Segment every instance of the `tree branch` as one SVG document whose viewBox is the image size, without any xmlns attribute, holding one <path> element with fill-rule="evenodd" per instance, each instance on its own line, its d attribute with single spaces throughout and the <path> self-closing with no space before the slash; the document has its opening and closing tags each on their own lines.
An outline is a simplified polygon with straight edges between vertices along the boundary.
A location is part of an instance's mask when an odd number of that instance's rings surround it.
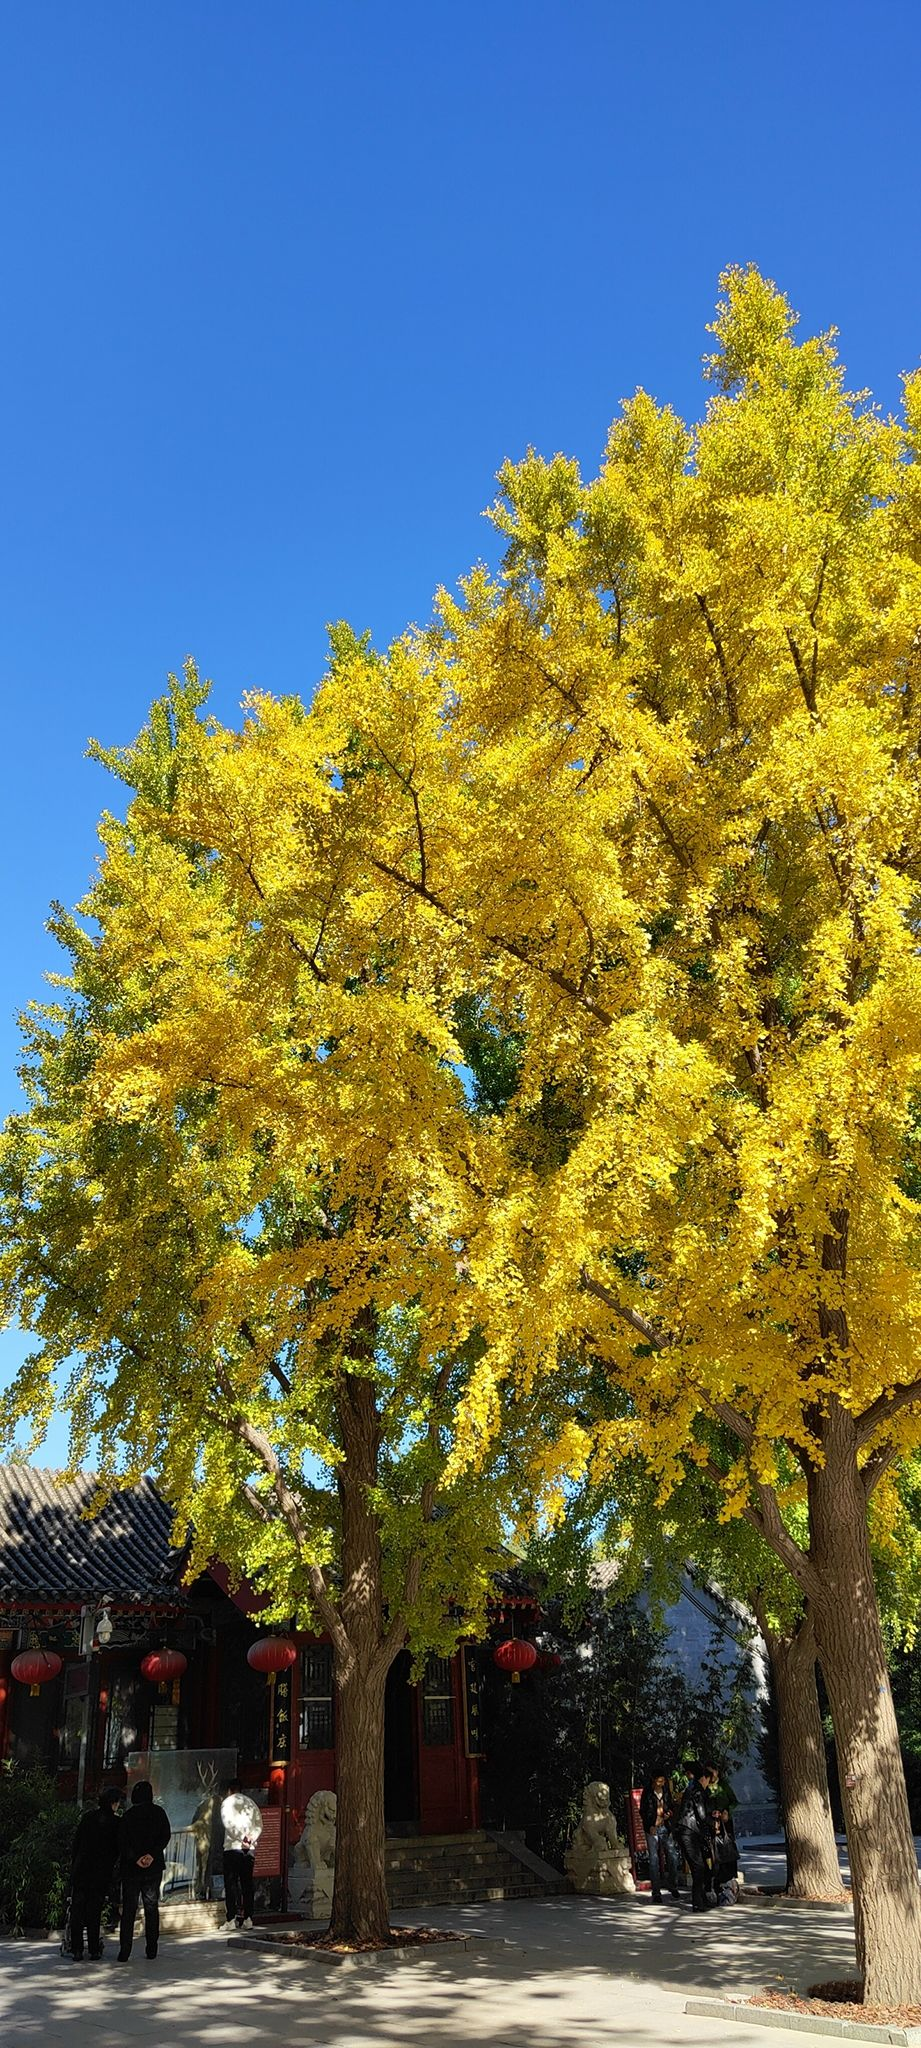
<svg viewBox="0 0 921 2048">
<path fill-rule="evenodd" d="M 755 1499 L 748 1499 L 742 1510 L 742 1515 L 791 1573 L 806 1597 L 819 1590 L 818 1577 L 809 1557 L 799 1546 L 784 1525 L 773 1489 L 758 1481 L 753 1481 Z M 712 1460 L 708 1460 L 705 1470 L 714 1484 L 724 1489 L 727 1477 Z"/>
<path fill-rule="evenodd" d="M 803 696 L 810 714 L 814 718 L 818 717 L 816 696 L 812 679 L 805 665 L 800 648 L 790 628 L 785 628 L 785 634 Z"/>
<path fill-rule="evenodd" d="M 857 1421 L 857 1444 L 859 1449 L 869 1441 L 876 1431 L 903 1409 L 917 1402 L 921 1403 L 921 1379 L 895 1387 L 890 1393 L 878 1397 Z"/>
<path fill-rule="evenodd" d="M 736 683 L 728 662 L 721 637 L 711 614 L 705 595 L 699 592 L 695 595 L 717 658 L 726 693 L 728 719 L 731 730 L 737 733 L 739 726 L 738 701 Z"/>
<path fill-rule="evenodd" d="M 307 1542 L 298 1502 L 287 1482 L 280 1458 L 266 1433 L 237 1410 L 228 1419 L 225 1426 L 253 1452 L 271 1481 L 280 1512 L 291 1530 L 300 1556 L 305 1566 L 314 1604 L 327 1632 L 342 1655 L 347 1655 L 350 1647 L 347 1634 L 336 1606 L 330 1597 L 325 1572 L 307 1556 Z M 234 1400 L 233 1389 L 226 1375 L 221 1371 L 219 1379 L 224 1399 Z"/>
<path fill-rule="evenodd" d="M 613 1013 L 580 990 L 579 985 L 561 971 L 547 966 L 540 960 L 533 960 L 523 947 L 503 934 L 487 932 L 483 936 L 489 945 L 508 954 L 564 992 L 579 1006 L 606 1028 L 614 1023 Z M 459 913 L 452 909 L 430 889 L 378 857 L 371 862 L 378 872 L 385 874 L 400 887 L 414 894 L 452 923 L 460 925 L 463 921 Z"/>
<path fill-rule="evenodd" d="M 675 1340 L 669 1333 L 658 1331 L 655 1326 L 633 1309 L 619 1300 L 609 1288 L 586 1273 L 583 1268 L 580 1278 L 582 1290 L 601 1302 L 630 1327 L 652 1349 L 658 1352 L 668 1349 Z"/>
</svg>

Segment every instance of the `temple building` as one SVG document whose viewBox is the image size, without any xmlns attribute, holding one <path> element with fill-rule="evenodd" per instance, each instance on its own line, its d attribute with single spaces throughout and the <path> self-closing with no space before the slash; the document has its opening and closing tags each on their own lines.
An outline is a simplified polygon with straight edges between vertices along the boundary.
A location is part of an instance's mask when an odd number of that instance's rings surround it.
<svg viewBox="0 0 921 2048">
<path fill-rule="evenodd" d="M 0 1762 L 39 1763 L 54 1774 L 61 1795 L 84 1801 L 105 1784 L 150 1776 L 174 1823 L 173 1881 L 207 1894 L 220 1845 L 212 1825 L 220 1780 L 237 1774 L 265 1811 L 256 1874 L 282 1893 L 311 1797 L 336 1788 L 336 1711 L 331 1646 L 323 1636 L 291 1628 L 281 1639 L 260 1620 L 260 1598 L 247 1585 L 233 1586 L 220 1559 L 187 1584 L 188 1552 L 175 1544 L 172 1513 L 149 1478 L 115 1495 L 93 1516 L 97 1482 L 88 1472 L 64 1483 L 56 1473 L 16 1463 L 0 1467 Z M 524 1841 L 548 1851 L 540 1817 L 558 1735 L 553 1693 L 560 1664 L 536 1595 L 513 1569 L 496 1575 L 488 1640 L 427 1660 L 421 1682 L 412 1683 L 408 1652 L 395 1659 L 386 1688 L 384 1813 L 396 1872 L 401 1848 L 417 1873 L 427 1844 L 465 1844 L 479 1896 L 543 1892 L 555 1875 Z M 690 1674 L 705 1659 L 720 1601 L 688 1583 L 668 1621 L 667 1661 Z M 776 1826 L 776 1813 L 753 1754 L 738 1780 L 740 1833 Z M 538 1770 L 515 1791 L 516 1767 L 528 1739 L 539 1744 Z M 528 1685 L 507 1690 L 517 1662 L 527 1671 Z M 604 1775 L 603 1713 L 598 1705 L 599 1762 Z M 741 1654 L 729 1626 L 723 1654 Z M 581 1659 L 593 1656 L 588 1640 L 575 1648 Z"/>
<path fill-rule="evenodd" d="M 234 1589 L 220 1560 L 192 1583 L 183 1583 L 187 1554 L 174 1544 L 172 1514 L 149 1479 L 116 1495 L 91 1519 L 96 1483 L 91 1473 L 62 1484 L 58 1474 L 20 1464 L 0 1467 L 0 1760 L 41 1763 L 54 1772 L 62 1795 L 87 1799 L 103 1784 L 149 1773 L 170 1791 L 171 1807 L 208 1787 L 205 1759 L 223 1772 L 238 1774 L 267 1811 L 258 1871 L 263 1877 L 283 1876 L 311 1795 L 336 1784 L 336 1721 L 331 1645 L 320 1635 L 290 1630 L 296 1654 L 288 1667 L 274 1672 L 252 1668 L 246 1653 L 270 1634 L 259 1622 L 259 1600 L 246 1585 Z M 421 1683 L 411 1683 L 409 1654 L 399 1655 L 389 1674 L 386 1703 L 385 1814 L 390 1836 L 451 1837 L 480 1830 L 480 1680 L 485 1648 L 472 1644 L 450 1657 L 429 1657 Z M 518 1607 L 536 1612 L 533 1601 L 511 1593 L 497 1601 L 497 1628 Z M 196 1760 L 200 1779 L 181 1782 L 183 1760 Z"/>
</svg>

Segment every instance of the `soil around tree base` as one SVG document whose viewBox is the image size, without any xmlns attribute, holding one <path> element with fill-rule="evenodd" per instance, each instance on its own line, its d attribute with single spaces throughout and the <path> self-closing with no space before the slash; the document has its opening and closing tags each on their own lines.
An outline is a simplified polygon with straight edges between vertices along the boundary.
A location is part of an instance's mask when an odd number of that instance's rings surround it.
<svg viewBox="0 0 921 2048">
<path fill-rule="evenodd" d="M 754 1995 L 746 2004 L 751 2008 L 764 2007 L 818 2017 L 863 2022 L 867 2024 L 903 2028 L 921 2028 L 921 2005 L 872 2005 L 863 2003 L 863 1984 L 858 1980 L 840 1980 L 813 1985 L 804 1996 L 768 1989 Z"/>
<path fill-rule="evenodd" d="M 403 1928 L 392 1927 L 386 1939 L 349 1943 L 332 1938 L 327 1930 L 312 1933 L 301 1929 L 277 1929 L 264 1928 L 259 1931 L 263 1939 L 281 1945 L 342 1955 L 376 1953 L 395 1948 L 420 1947 L 441 1943 L 464 1941 L 464 1935 L 457 1931 L 414 1926 Z"/>
</svg>

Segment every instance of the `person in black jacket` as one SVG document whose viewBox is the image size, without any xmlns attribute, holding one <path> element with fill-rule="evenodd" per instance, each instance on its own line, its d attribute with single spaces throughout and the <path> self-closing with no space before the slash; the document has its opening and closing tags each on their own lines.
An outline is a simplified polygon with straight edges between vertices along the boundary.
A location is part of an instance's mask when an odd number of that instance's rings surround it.
<svg viewBox="0 0 921 2048">
<path fill-rule="evenodd" d="M 97 1806 L 82 1815 L 75 1834 L 72 1852 L 70 1921 L 71 1953 L 74 1961 L 82 1961 L 84 1952 L 84 1930 L 90 1957 L 96 1961 L 102 1954 L 100 1923 L 102 1910 L 112 1879 L 119 1852 L 119 1827 L 117 1812 L 122 1796 L 120 1789 L 110 1787 L 100 1792 Z"/>
<path fill-rule="evenodd" d="M 709 1787 L 712 1774 L 704 1764 L 694 1763 L 690 1780 L 682 1799 L 677 1821 L 677 1830 L 683 1853 L 691 1873 L 692 1885 L 692 1906 L 694 1911 L 704 1911 L 711 1867 Z"/>
<path fill-rule="evenodd" d="M 131 1806 L 120 1820 L 119 1844 L 122 1896 L 118 1961 L 127 1962 L 131 1953 L 135 1919 L 139 1900 L 143 1904 L 146 1954 L 149 1960 L 157 1956 L 159 1933 L 159 1891 L 164 1869 L 164 1852 L 172 1831 L 165 1809 L 154 1803 L 152 1783 L 141 1780 L 133 1786 Z"/>
<path fill-rule="evenodd" d="M 718 1904 L 723 1905 L 736 1903 L 738 1898 L 738 1855 L 731 1815 L 728 1807 L 720 1806 L 712 1808 L 712 1850 L 714 1883 Z"/>
<path fill-rule="evenodd" d="M 651 1771 L 644 1785 L 640 1799 L 640 1815 L 646 1839 L 650 1871 L 652 1902 L 662 1903 L 661 1879 L 663 1857 L 665 1862 L 671 1894 L 675 1898 L 679 1897 L 679 1867 L 677 1846 L 672 1833 L 672 1802 L 667 1775 L 662 1769 Z"/>
</svg>

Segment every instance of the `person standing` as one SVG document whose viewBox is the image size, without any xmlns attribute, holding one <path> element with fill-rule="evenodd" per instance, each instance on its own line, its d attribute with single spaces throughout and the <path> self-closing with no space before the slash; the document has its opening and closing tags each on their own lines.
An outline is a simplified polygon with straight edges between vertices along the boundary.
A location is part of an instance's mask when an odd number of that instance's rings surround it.
<svg viewBox="0 0 921 2048">
<path fill-rule="evenodd" d="M 651 1772 L 643 1788 L 640 1800 L 640 1815 L 645 1834 L 648 1853 L 653 1903 L 662 1903 L 662 1861 L 664 1858 L 671 1893 L 674 1898 L 679 1897 L 679 1876 L 677 1847 L 671 1829 L 672 1805 L 667 1776 L 661 1769 Z"/>
<path fill-rule="evenodd" d="M 119 1830 L 117 1812 L 122 1796 L 118 1787 L 109 1787 L 100 1792 L 96 1807 L 83 1814 L 76 1830 L 72 1850 L 70 1924 L 71 1955 L 74 1961 L 83 1961 L 85 1932 L 89 1957 L 97 1961 L 102 1955 L 101 1926 L 102 1909 L 110 1887 L 119 1851 Z"/>
<path fill-rule="evenodd" d="M 710 1816 L 708 1790 L 711 1773 L 703 1764 L 695 1763 L 678 1812 L 677 1831 L 683 1853 L 691 1873 L 693 1911 L 706 1911 L 706 1897 L 711 1867 L 710 1844 Z"/>
<path fill-rule="evenodd" d="M 251 1928 L 253 1924 L 254 1880 L 255 1851 L 263 1826 L 260 1808 L 243 1790 L 239 1779 L 228 1781 L 221 1807 L 221 1819 L 224 1832 L 223 1862 L 226 1918 L 224 1927 Z"/>
<path fill-rule="evenodd" d="M 172 1831 L 169 1819 L 164 1809 L 154 1802 L 151 1782 L 143 1779 L 134 1785 L 129 1810 L 122 1816 L 119 1826 L 119 1846 L 122 1892 L 118 1962 L 125 1962 L 130 1958 L 138 1903 L 143 1906 L 146 1956 L 149 1960 L 157 1956 L 159 1936 L 159 1894 L 164 1868 L 164 1853 Z"/>
<path fill-rule="evenodd" d="M 732 1819 L 728 1807 L 714 1808 L 712 1820 L 712 1848 L 714 1872 L 714 1884 L 718 1905 L 737 1904 L 739 1894 L 738 1869 L 738 1855 Z"/>
</svg>

